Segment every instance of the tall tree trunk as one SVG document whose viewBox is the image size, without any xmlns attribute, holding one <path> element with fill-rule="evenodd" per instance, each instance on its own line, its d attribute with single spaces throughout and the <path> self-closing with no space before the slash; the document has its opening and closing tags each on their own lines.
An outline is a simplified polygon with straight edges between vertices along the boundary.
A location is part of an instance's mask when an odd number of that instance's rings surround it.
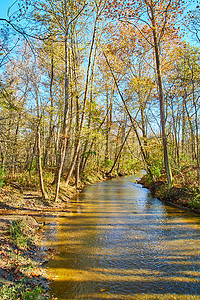
<svg viewBox="0 0 200 300">
<path fill-rule="evenodd" d="M 25 167 L 26 170 L 27 168 L 29 172 L 29 176 L 31 179 L 31 173 L 33 162 L 34 156 L 36 155 L 36 151 L 37 137 L 35 137 L 35 138 L 32 151 L 30 162 L 29 161 L 28 159 L 27 164 Z"/>
<path fill-rule="evenodd" d="M 106 140 L 105 155 L 105 162 L 106 164 L 109 158 L 109 139 L 110 125 L 109 114 L 107 113 L 106 129 Z M 108 86 L 106 83 L 106 108 L 108 112 L 109 106 L 109 99 Z"/>
<path fill-rule="evenodd" d="M 92 108 L 93 97 L 94 83 L 94 71 L 96 58 L 97 48 L 96 46 L 95 50 L 93 63 L 91 67 L 91 71 L 90 88 L 90 98 L 89 111 L 87 129 L 88 131 L 86 136 L 85 141 L 84 147 L 82 153 L 82 157 L 80 161 L 80 173 L 82 173 L 85 168 L 86 162 L 89 157 L 89 153 L 86 155 L 85 155 L 89 145 L 90 141 L 91 129 L 90 131 L 91 126 Z M 91 146 L 90 149 L 91 151 Z"/>
<path fill-rule="evenodd" d="M 40 188 L 42 194 L 42 198 L 46 200 L 47 199 L 47 195 L 44 188 L 43 177 L 42 167 L 41 160 L 41 154 L 40 139 L 40 134 L 39 129 L 38 127 L 37 134 L 37 142 L 38 158 L 38 170 L 39 174 Z"/>
<path fill-rule="evenodd" d="M 197 104 L 195 100 L 195 92 L 194 81 L 193 84 L 193 103 L 195 115 L 195 121 L 196 137 L 196 155 L 197 171 L 197 182 L 199 186 L 200 183 L 200 174 L 199 157 L 199 134 L 198 117 L 198 111 Z"/>
<path fill-rule="evenodd" d="M 21 112 L 18 117 L 17 126 L 15 131 L 15 135 L 13 148 L 12 163 L 12 173 L 14 174 L 16 171 L 17 155 L 18 151 L 17 153 L 17 143 L 18 139 L 19 127 L 21 119 Z"/>
<path fill-rule="evenodd" d="M 186 100 L 186 96 L 183 98 L 185 110 L 187 115 L 187 119 L 189 124 L 190 130 L 191 147 L 191 160 L 193 164 L 195 159 L 196 159 L 195 146 L 195 137 L 193 125 L 192 120 L 191 122 L 191 117 L 189 113 Z"/>
<path fill-rule="evenodd" d="M 47 139 L 46 147 L 44 155 L 44 165 L 48 165 L 47 164 L 48 153 L 51 145 L 52 135 L 53 137 L 54 128 L 55 128 L 53 124 L 53 105 L 54 107 L 53 100 L 53 93 L 52 89 L 53 87 L 54 71 L 54 63 L 53 54 L 52 52 L 51 63 L 50 81 L 50 92 L 51 108 L 50 113 L 49 130 L 49 135 Z"/>
<path fill-rule="evenodd" d="M 105 58 L 110 70 L 115 83 L 117 89 L 121 99 L 123 103 L 128 116 L 132 125 L 132 127 L 136 135 L 139 145 L 143 160 L 144 161 L 146 165 L 147 171 L 152 181 L 154 181 L 154 179 L 153 175 L 151 171 L 151 167 L 149 163 L 148 158 L 146 154 L 145 149 L 144 149 L 139 135 L 137 129 L 136 124 L 131 115 L 129 111 L 128 107 L 124 98 L 119 88 L 119 86 L 116 79 L 113 71 L 111 66 L 105 53 L 103 52 Z"/>
<path fill-rule="evenodd" d="M 80 148 L 81 136 L 84 123 L 86 106 L 88 89 L 89 84 L 90 72 L 91 67 L 93 50 L 96 36 L 97 27 L 98 15 L 97 15 L 94 26 L 92 40 L 90 50 L 89 58 L 88 62 L 86 79 L 84 95 L 83 103 L 82 112 L 79 130 L 77 138 L 77 142 L 75 148 L 73 157 L 72 162 L 70 166 L 69 172 L 68 172 L 65 184 L 65 186 L 68 186 L 68 184 L 75 166 L 77 158 Z"/>
<path fill-rule="evenodd" d="M 80 150 L 77 156 L 76 164 L 75 169 L 75 183 L 76 189 L 78 189 L 80 177 Z"/>
<path fill-rule="evenodd" d="M 65 75 L 64 96 L 64 112 L 62 130 L 60 138 L 60 144 L 59 149 L 60 151 L 59 158 L 56 175 L 56 189 L 54 201 L 56 202 L 58 198 L 61 176 L 65 158 L 67 141 L 67 122 L 68 108 L 69 96 L 68 91 L 69 87 L 68 66 L 68 30 L 67 9 L 67 4 L 66 0 L 64 1 L 65 11 L 65 21 L 64 19 L 65 25 L 65 38 L 64 42 L 65 52 Z"/>
<path fill-rule="evenodd" d="M 161 130 L 162 134 L 162 139 L 164 155 L 164 160 L 166 176 L 167 176 L 168 188 L 172 188 L 172 176 L 169 162 L 168 149 L 168 145 L 166 131 L 165 107 L 164 102 L 163 86 L 162 83 L 161 70 L 160 61 L 159 46 L 156 28 L 156 24 L 153 5 L 150 7 L 151 11 L 152 30 L 153 32 L 154 46 L 155 56 L 156 66 L 157 80 L 159 93 L 160 111 Z"/>
<path fill-rule="evenodd" d="M 172 123 L 174 142 L 175 146 L 174 144 L 175 158 L 175 162 L 178 166 L 178 167 L 180 166 L 180 162 L 179 145 L 179 141 L 177 125 L 177 116 L 175 116 L 175 113 L 173 107 L 173 99 L 171 99 L 171 104 L 172 118 L 173 122 Z M 177 114 L 178 116 L 178 111 Z"/>
<path fill-rule="evenodd" d="M 186 121 L 185 110 L 185 106 L 184 102 L 186 101 L 183 101 L 182 106 L 182 139 L 181 143 L 182 153 L 183 154 L 185 150 L 185 142 L 186 126 Z"/>
</svg>

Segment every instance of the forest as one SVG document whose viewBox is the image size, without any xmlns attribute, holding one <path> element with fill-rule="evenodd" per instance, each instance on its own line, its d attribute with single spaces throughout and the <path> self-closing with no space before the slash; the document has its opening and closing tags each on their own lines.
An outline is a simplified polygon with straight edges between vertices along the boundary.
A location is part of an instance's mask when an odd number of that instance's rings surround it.
<svg viewBox="0 0 200 300">
<path fill-rule="evenodd" d="M 114 177 L 134 174 L 139 170 L 145 170 L 146 174 L 141 182 L 151 190 L 159 199 L 168 200 L 177 204 L 199 212 L 200 206 L 200 138 L 199 132 L 200 100 L 200 9 L 197 1 L 171 0 L 41 0 L 16 0 L 8 9 L 7 16 L 0 18 L 0 200 L 0 210 L 47 206 L 55 207 L 66 203 L 69 198 L 88 184 Z M 12 243 L 16 243 L 16 238 L 21 235 L 20 222 L 15 220 L 9 224 Z M 18 275 L 18 265 L 14 264 L 14 276 Z M 1 243 L 6 243 L 6 238 L 2 237 Z M 30 250 L 26 239 L 25 248 Z M 4 264 L 3 270 L 8 272 Z M 15 247 L 19 248 L 18 241 Z"/>
<path fill-rule="evenodd" d="M 8 10 L 7 18 L 1 20 L 0 59 L 0 107 L 1 111 L 0 126 L 0 183 L 2 188 L 6 183 L 21 188 L 30 188 L 40 189 L 43 199 L 52 198 L 57 202 L 61 183 L 66 189 L 69 183 L 79 189 L 80 183 L 93 174 L 100 178 L 111 175 L 121 175 L 130 174 L 143 167 L 147 172 L 147 181 L 153 183 L 161 179 L 167 184 L 168 190 L 172 188 L 175 182 L 180 186 L 188 186 L 197 193 L 200 181 L 199 140 L 199 6 L 193 2 L 177 1 L 124 1 L 122 6 L 120 1 L 103 0 L 99 1 L 25 1 L 21 0 L 14 3 Z"/>
</svg>

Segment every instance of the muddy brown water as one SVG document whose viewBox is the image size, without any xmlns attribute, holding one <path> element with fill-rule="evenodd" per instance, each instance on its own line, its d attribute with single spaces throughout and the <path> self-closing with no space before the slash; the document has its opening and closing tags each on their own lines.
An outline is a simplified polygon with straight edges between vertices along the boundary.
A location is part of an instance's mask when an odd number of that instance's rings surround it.
<svg viewBox="0 0 200 300">
<path fill-rule="evenodd" d="M 153 197 L 149 191 L 136 182 L 136 176 L 129 176 L 99 183 L 86 187 L 83 192 L 69 202 L 66 208 L 66 212 L 55 212 L 55 216 L 46 216 L 45 237 L 43 245 L 44 250 L 50 247 L 55 248 L 58 252 L 46 266 L 51 282 L 51 294 L 56 296 L 58 300 L 77 299 L 189 299 L 200 299 L 200 216 L 195 215 L 165 204 Z"/>
</svg>

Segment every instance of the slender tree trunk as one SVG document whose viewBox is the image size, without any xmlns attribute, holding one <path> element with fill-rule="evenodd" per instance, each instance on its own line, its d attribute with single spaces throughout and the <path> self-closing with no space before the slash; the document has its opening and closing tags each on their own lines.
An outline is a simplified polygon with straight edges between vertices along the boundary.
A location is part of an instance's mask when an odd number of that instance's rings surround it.
<svg viewBox="0 0 200 300">
<path fill-rule="evenodd" d="M 199 186 L 200 182 L 200 176 L 199 172 L 200 174 L 199 157 L 199 135 L 198 118 L 198 112 L 197 105 L 194 98 L 194 84 L 193 86 L 193 103 L 195 114 L 195 121 L 196 137 L 196 155 L 197 171 L 197 182 Z"/>
<path fill-rule="evenodd" d="M 185 150 L 185 140 L 186 124 L 185 109 L 184 101 L 183 100 L 182 109 L 182 139 L 181 143 L 182 153 L 183 154 Z"/>
<path fill-rule="evenodd" d="M 87 70 L 86 81 L 84 95 L 83 103 L 82 114 L 80 123 L 79 132 L 77 137 L 77 141 L 76 146 L 74 152 L 73 159 L 66 179 L 65 186 L 68 186 L 68 184 L 75 166 L 77 158 L 80 148 L 80 144 L 82 131 L 84 123 L 86 106 L 88 89 L 89 83 L 90 71 L 91 67 L 93 50 L 95 41 L 97 28 L 97 23 L 98 17 L 97 15 L 95 22 L 92 39 L 92 43 L 91 44 L 89 58 Z"/>
<path fill-rule="evenodd" d="M 2 144 L 1 142 L 0 144 L 0 152 L 1 164 L 0 168 L 1 167 L 3 173 L 5 170 L 5 158 L 3 149 Z M 4 149 L 5 147 L 5 141 L 4 143 Z"/>
<path fill-rule="evenodd" d="M 171 103 L 172 119 L 173 121 L 172 126 L 173 130 L 172 128 L 173 133 L 174 141 L 175 146 L 174 144 L 175 156 L 175 161 L 179 168 L 180 164 L 180 163 L 179 146 L 178 130 L 177 128 L 177 117 L 175 117 L 175 113 L 173 107 L 173 101 L 171 98 Z M 177 114 L 178 116 L 178 113 Z"/>
<path fill-rule="evenodd" d="M 76 164 L 75 169 L 75 183 L 76 189 L 78 189 L 80 177 L 80 151 L 77 156 Z"/>
<path fill-rule="evenodd" d="M 96 136 L 95 136 L 92 141 L 89 148 L 87 156 L 85 158 L 82 163 L 83 165 L 81 167 L 81 172 L 84 172 L 86 165 L 90 155 L 90 153 L 92 149 L 96 139 Z M 95 131 L 99 132 L 99 131 L 104 123 L 107 117 L 107 114 L 109 114 L 109 112 L 111 109 L 111 104 L 110 107 L 105 116 L 103 120 L 96 130 Z"/>
<path fill-rule="evenodd" d="M 152 23 L 152 27 L 154 43 L 155 57 L 156 64 L 156 68 L 158 87 L 159 92 L 160 112 L 160 117 L 161 125 L 162 139 L 164 155 L 165 170 L 167 178 L 168 185 L 168 189 L 172 187 L 172 176 L 169 162 L 168 149 L 168 145 L 166 131 L 165 107 L 164 102 L 164 98 L 162 80 L 161 72 L 160 61 L 159 47 L 157 34 L 156 29 L 156 25 L 153 5 L 149 8 L 151 9 Z"/>
<path fill-rule="evenodd" d="M 148 173 L 151 178 L 152 181 L 154 181 L 153 175 L 151 171 L 151 167 L 148 160 L 145 150 L 143 147 L 140 137 L 138 133 L 137 128 L 135 122 L 132 117 L 129 111 L 128 107 L 124 98 L 120 90 L 116 79 L 110 64 L 105 53 L 103 53 L 110 70 L 116 86 L 121 99 L 123 103 L 128 116 L 132 125 L 134 131 L 136 135 L 139 145 L 143 160 L 145 162 L 147 170 Z"/>
<path fill-rule="evenodd" d="M 42 194 L 42 198 L 46 200 L 47 199 L 47 195 L 44 188 L 43 177 L 42 167 L 41 160 L 41 154 L 40 139 L 40 134 L 39 129 L 38 127 L 37 134 L 37 142 L 38 158 L 38 170 L 39 174 L 40 188 Z"/>
<path fill-rule="evenodd" d="M 60 187 L 60 181 L 65 158 L 67 141 L 67 122 L 68 108 L 69 96 L 68 91 L 69 87 L 68 66 L 68 30 L 67 9 L 67 5 L 66 0 L 65 1 L 64 3 L 65 7 L 65 40 L 64 44 L 65 48 L 65 75 L 64 96 L 65 101 L 64 108 L 64 112 L 63 121 L 62 132 L 60 138 L 60 146 L 59 148 L 60 152 L 57 170 L 56 175 L 56 189 L 54 201 L 56 202 L 57 201 Z"/>
<path fill-rule="evenodd" d="M 30 162 L 28 166 L 29 176 L 31 179 L 31 172 L 34 158 L 36 154 L 36 147 L 37 141 L 37 137 L 35 137 L 35 139 L 32 152 L 31 158 Z"/>
<path fill-rule="evenodd" d="M 111 174 L 115 167 L 115 166 L 119 159 L 121 155 L 121 153 L 126 142 L 132 128 L 131 126 L 127 134 L 124 139 L 123 143 L 122 143 L 119 151 L 117 155 L 116 156 L 115 160 L 112 167 L 108 173 L 105 175 L 107 175 Z"/>
<path fill-rule="evenodd" d="M 13 148 L 12 163 L 12 173 L 14 174 L 16 171 L 17 155 L 17 143 L 18 139 L 19 127 L 21 118 L 21 114 L 20 113 L 18 118 L 17 125 L 15 132 L 15 135 Z"/>
<path fill-rule="evenodd" d="M 184 105 L 187 116 L 188 124 L 189 122 L 190 131 L 191 147 L 191 158 L 192 164 L 196 158 L 195 147 L 195 137 L 193 125 L 191 119 L 191 117 L 188 110 L 186 101 L 186 97 L 184 97 Z"/>
<path fill-rule="evenodd" d="M 53 123 L 53 105 L 54 107 L 53 98 L 53 93 L 52 88 L 53 88 L 54 70 L 54 62 L 53 55 L 52 53 L 51 62 L 51 66 L 50 83 L 50 90 L 51 108 L 50 113 L 49 130 L 49 135 L 47 139 L 46 147 L 44 157 L 44 165 L 47 165 L 48 159 L 48 154 L 51 144 L 51 142 L 55 126 L 51 123 Z"/>
<path fill-rule="evenodd" d="M 109 135 L 110 127 L 109 114 L 107 114 L 106 130 L 106 141 L 105 156 L 105 162 L 106 164 L 109 158 Z M 106 108 L 108 112 L 109 106 L 109 99 L 108 86 L 106 83 Z"/>
<path fill-rule="evenodd" d="M 90 141 L 91 129 L 90 131 L 91 126 L 92 108 L 93 97 L 94 81 L 94 70 L 96 58 L 96 54 L 97 46 L 95 49 L 93 64 L 91 68 L 90 91 L 90 99 L 89 110 L 88 123 L 87 128 L 88 132 L 86 136 L 85 141 L 84 147 L 82 153 L 83 154 L 80 163 L 80 173 L 82 173 L 85 168 L 86 162 L 89 156 L 89 152 L 86 156 L 85 154 L 88 148 L 88 146 Z M 91 151 L 91 146 L 90 149 Z"/>
</svg>

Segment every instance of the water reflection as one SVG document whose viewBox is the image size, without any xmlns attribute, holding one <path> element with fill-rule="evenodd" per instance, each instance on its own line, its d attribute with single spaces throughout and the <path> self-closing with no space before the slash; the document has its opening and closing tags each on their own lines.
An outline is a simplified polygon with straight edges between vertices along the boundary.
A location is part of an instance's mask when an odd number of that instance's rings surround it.
<svg viewBox="0 0 200 300">
<path fill-rule="evenodd" d="M 58 255 L 47 265 L 48 271 L 52 279 L 51 290 L 59 300 L 74 299 L 200 299 L 200 288 L 199 284 L 200 270 L 200 240 L 200 217 L 186 214 L 178 209 L 164 204 L 152 197 L 148 190 L 135 183 L 135 177 L 124 177 L 126 178 L 115 179 L 87 187 L 79 196 L 69 202 L 65 212 L 55 218 L 47 217 L 45 221 L 49 224 L 46 233 L 45 247 L 53 246 L 58 251 Z"/>
</svg>

